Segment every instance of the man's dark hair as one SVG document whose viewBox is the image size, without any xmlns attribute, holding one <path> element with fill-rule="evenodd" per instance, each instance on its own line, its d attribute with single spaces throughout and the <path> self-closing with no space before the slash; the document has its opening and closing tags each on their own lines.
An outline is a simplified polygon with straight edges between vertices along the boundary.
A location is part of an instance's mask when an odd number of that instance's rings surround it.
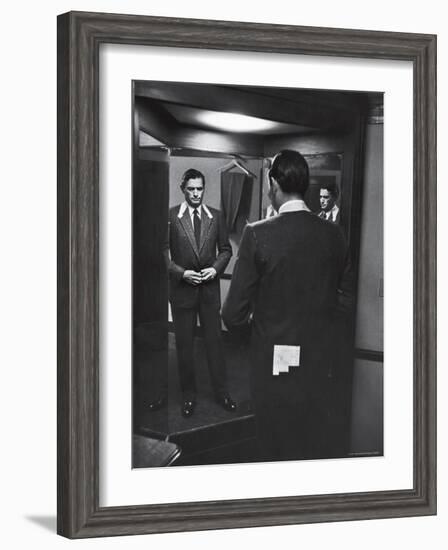
<svg viewBox="0 0 448 550">
<path fill-rule="evenodd" d="M 298 151 L 290 150 L 281 150 L 274 158 L 269 173 L 269 178 L 274 178 L 277 182 L 283 192 L 290 194 L 297 194 L 303 197 L 308 188 L 309 182 L 309 170 L 308 165 L 305 159 Z"/>
<path fill-rule="evenodd" d="M 328 191 L 332 196 L 335 200 L 337 200 L 339 196 L 339 188 L 337 184 L 335 183 L 327 183 L 329 184 L 324 184 L 320 185 L 320 190 L 324 189 Z"/>
<path fill-rule="evenodd" d="M 183 174 L 181 182 L 181 187 L 183 190 L 185 186 L 188 181 L 192 179 L 196 179 L 198 178 L 202 179 L 202 183 L 204 187 L 205 185 L 205 179 L 203 174 L 199 171 L 195 169 L 191 168 L 190 168 Z"/>
</svg>

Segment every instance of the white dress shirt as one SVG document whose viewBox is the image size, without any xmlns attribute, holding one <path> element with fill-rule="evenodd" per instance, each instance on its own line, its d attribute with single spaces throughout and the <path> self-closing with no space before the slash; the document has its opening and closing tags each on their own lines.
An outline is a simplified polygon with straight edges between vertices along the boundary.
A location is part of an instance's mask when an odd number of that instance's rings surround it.
<svg viewBox="0 0 448 550">
<path fill-rule="evenodd" d="M 194 210 L 197 209 L 198 215 L 201 220 L 202 210 L 211 220 L 213 217 L 212 213 L 206 205 L 202 204 L 197 207 L 193 207 L 189 205 L 185 200 L 180 206 L 178 216 L 178 218 L 182 218 L 187 208 L 189 211 L 190 219 L 193 226 L 194 224 L 193 220 L 194 214 Z"/>
</svg>

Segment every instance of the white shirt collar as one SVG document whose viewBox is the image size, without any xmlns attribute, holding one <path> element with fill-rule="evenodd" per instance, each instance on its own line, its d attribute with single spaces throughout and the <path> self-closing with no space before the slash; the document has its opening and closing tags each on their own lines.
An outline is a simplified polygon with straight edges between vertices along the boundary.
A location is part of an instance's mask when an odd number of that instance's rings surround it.
<svg viewBox="0 0 448 550">
<path fill-rule="evenodd" d="M 192 218 L 196 209 L 197 212 L 200 219 L 201 217 L 202 210 L 201 206 L 203 205 L 199 205 L 198 207 L 193 207 L 189 205 L 187 205 L 190 217 Z"/>
<path fill-rule="evenodd" d="M 188 208 L 189 210 L 190 218 L 193 214 L 193 212 L 194 208 L 188 205 L 186 201 L 184 201 L 180 206 L 178 214 L 178 218 L 182 218 L 184 214 L 186 209 Z M 211 220 L 214 217 L 208 207 L 204 204 L 201 204 L 198 208 L 198 212 L 200 217 L 201 215 L 202 209 Z"/>
<path fill-rule="evenodd" d="M 339 207 L 336 205 L 334 205 L 331 210 L 326 213 L 325 219 L 335 222 L 339 211 Z"/>
<path fill-rule="evenodd" d="M 287 212 L 306 211 L 310 211 L 306 204 L 305 203 L 302 199 L 293 199 L 281 204 L 283 205 L 279 208 L 278 213 L 281 214 Z"/>
</svg>

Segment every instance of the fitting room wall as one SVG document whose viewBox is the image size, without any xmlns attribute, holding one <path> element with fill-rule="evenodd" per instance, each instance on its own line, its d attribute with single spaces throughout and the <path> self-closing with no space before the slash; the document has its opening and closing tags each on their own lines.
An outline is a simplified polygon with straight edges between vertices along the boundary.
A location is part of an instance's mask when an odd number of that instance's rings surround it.
<svg viewBox="0 0 448 550">
<path fill-rule="evenodd" d="M 368 124 L 366 130 L 364 184 L 361 235 L 361 247 L 359 273 L 356 344 L 357 348 L 377 352 L 383 352 L 383 124 Z M 370 452 L 376 449 L 382 449 L 383 423 L 383 367 L 382 354 L 371 354 L 378 360 L 356 359 L 355 364 L 353 384 L 352 422 L 352 452 Z"/>
</svg>

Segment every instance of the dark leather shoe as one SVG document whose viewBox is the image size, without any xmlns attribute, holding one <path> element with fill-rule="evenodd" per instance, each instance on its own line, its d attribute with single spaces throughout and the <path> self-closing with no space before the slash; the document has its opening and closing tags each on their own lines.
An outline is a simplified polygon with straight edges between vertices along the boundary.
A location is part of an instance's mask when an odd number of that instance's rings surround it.
<svg viewBox="0 0 448 550">
<path fill-rule="evenodd" d="M 196 404 L 195 401 L 191 400 L 185 400 L 182 405 L 181 412 L 183 417 L 187 418 L 192 416 L 194 412 Z"/>
<path fill-rule="evenodd" d="M 156 400 L 148 403 L 148 408 L 150 412 L 154 412 L 160 409 L 161 409 L 167 405 L 167 396 L 163 395 Z"/>
<path fill-rule="evenodd" d="M 218 404 L 222 406 L 225 410 L 229 412 L 233 412 L 236 410 L 237 406 L 235 402 L 236 401 L 233 401 L 229 395 L 224 395 L 226 396 L 219 396 L 217 400 Z"/>
</svg>

